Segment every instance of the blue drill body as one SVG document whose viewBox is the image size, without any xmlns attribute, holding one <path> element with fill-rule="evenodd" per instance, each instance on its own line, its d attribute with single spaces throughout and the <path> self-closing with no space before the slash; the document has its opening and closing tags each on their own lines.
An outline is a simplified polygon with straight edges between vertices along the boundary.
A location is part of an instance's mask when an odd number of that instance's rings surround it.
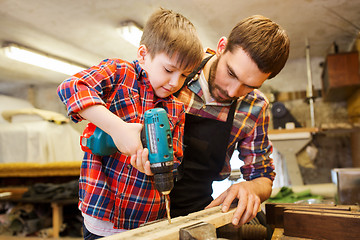
<svg viewBox="0 0 360 240">
<path fill-rule="evenodd" d="M 144 148 L 149 148 L 149 158 L 151 170 L 154 174 L 155 187 L 163 194 L 169 194 L 173 186 L 173 148 L 171 131 L 166 111 L 162 108 L 155 108 L 146 111 L 144 115 L 144 126 L 141 138 Z M 85 134 L 81 138 L 81 145 L 83 150 L 96 155 L 104 156 L 108 156 L 116 153 L 118 150 L 111 136 L 94 125 L 94 129 Z"/>
</svg>

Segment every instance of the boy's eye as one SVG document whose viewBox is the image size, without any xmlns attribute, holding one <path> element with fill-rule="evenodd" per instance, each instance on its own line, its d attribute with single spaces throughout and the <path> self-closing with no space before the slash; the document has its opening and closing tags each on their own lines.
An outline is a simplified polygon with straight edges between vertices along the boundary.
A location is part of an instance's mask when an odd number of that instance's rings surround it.
<svg viewBox="0 0 360 240">
<path fill-rule="evenodd" d="M 171 73 L 172 73 L 172 71 L 168 69 L 166 67 L 164 68 L 166 72 Z"/>
</svg>

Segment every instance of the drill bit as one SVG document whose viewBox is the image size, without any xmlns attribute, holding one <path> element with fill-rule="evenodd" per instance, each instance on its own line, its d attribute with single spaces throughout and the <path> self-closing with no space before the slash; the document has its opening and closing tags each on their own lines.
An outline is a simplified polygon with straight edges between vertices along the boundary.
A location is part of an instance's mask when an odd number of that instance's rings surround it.
<svg viewBox="0 0 360 240">
<path fill-rule="evenodd" d="M 165 197 L 166 211 L 169 224 L 171 224 L 170 209 L 170 198 L 168 194 L 164 195 Z"/>
</svg>

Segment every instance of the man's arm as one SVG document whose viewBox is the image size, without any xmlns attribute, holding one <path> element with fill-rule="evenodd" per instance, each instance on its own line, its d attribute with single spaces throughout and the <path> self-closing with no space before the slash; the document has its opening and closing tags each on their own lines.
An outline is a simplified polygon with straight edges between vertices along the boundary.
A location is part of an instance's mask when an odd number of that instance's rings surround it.
<svg viewBox="0 0 360 240">
<path fill-rule="evenodd" d="M 235 225 L 240 225 L 244 224 L 249 221 L 255 217 L 260 207 L 261 203 L 270 197 L 272 189 L 272 181 L 268 178 L 264 177 L 260 177 L 250 181 L 246 181 L 234 184 L 230 187 L 218 197 L 209 204 L 206 208 L 209 208 L 223 204 L 221 210 L 224 212 L 228 211 L 231 204 L 235 199 L 238 199 L 237 209 L 236 210 L 233 217 L 232 222 Z"/>
<path fill-rule="evenodd" d="M 239 154 L 239 158 L 243 160 L 245 164 L 241 167 L 241 171 L 246 182 L 237 183 L 233 185 L 221 195 L 211 203 L 208 207 L 212 207 L 218 205 L 223 204 L 222 210 L 227 211 L 234 199 L 238 198 L 238 205 L 233 218 L 232 222 L 234 225 L 243 224 L 255 217 L 260 207 L 261 202 L 265 201 L 270 197 L 272 189 L 272 181 L 275 175 L 274 168 L 270 155 L 272 151 L 272 145 L 267 136 L 269 120 L 268 102 L 262 99 L 260 94 L 259 101 L 256 103 L 258 107 L 262 107 L 260 111 L 254 111 L 253 116 L 257 119 L 253 126 L 254 127 L 254 131 L 244 139 L 241 139 L 238 145 Z"/>
</svg>

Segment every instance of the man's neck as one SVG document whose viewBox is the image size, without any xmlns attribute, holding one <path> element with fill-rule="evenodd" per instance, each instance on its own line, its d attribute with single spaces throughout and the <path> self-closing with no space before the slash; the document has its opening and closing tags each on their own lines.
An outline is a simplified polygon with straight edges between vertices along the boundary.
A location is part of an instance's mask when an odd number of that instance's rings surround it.
<svg viewBox="0 0 360 240">
<path fill-rule="evenodd" d="M 209 79 L 210 70 L 211 66 L 213 63 L 217 58 L 217 57 L 215 54 L 205 65 L 203 69 L 203 71 L 206 81 L 210 80 Z M 206 54 L 206 58 L 207 57 L 211 55 Z"/>
</svg>

